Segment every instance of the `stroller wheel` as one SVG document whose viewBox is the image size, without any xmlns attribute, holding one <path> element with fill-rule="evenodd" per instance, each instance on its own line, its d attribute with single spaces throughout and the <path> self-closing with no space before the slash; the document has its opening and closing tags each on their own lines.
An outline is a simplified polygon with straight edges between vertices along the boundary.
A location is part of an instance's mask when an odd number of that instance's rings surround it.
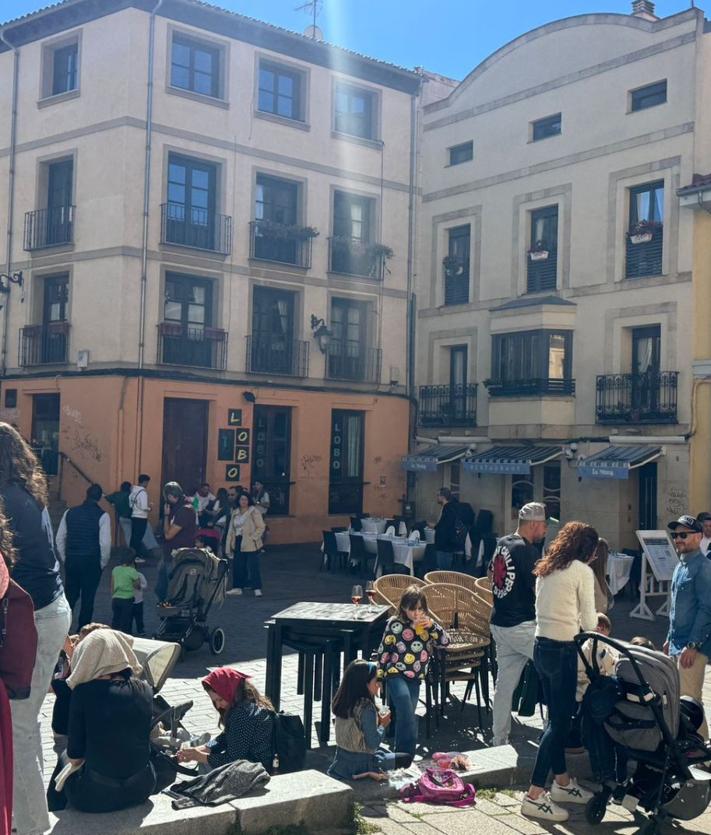
<svg viewBox="0 0 711 835">
<path fill-rule="evenodd" d="M 585 809 L 585 818 L 588 823 L 592 825 L 597 825 L 603 820 L 607 806 L 607 796 L 604 794 L 596 794 L 587 802 Z"/>
<path fill-rule="evenodd" d="M 213 655 L 220 655 L 224 649 L 225 643 L 225 634 L 222 628 L 217 627 L 210 633 L 210 650 Z"/>
</svg>

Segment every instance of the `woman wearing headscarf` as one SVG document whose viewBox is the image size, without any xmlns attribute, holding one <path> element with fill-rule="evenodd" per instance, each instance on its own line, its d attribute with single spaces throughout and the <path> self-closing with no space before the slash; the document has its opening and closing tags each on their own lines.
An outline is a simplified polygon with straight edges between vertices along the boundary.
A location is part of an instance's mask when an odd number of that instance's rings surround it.
<svg viewBox="0 0 711 835">
<path fill-rule="evenodd" d="M 249 681 L 250 676 L 230 667 L 222 667 L 215 670 L 201 681 L 220 717 L 220 725 L 223 729 L 222 733 L 205 745 L 194 748 L 183 748 L 178 754 L 179 762 L 196 762 L 206 764 L 212 769 L 240 759 L 261 763 L 270 773 L 273 765 L 273 753 L 272 736 L 274 709 L 269 700 Z"/>
<path fill-rule="evenodd" d="M 142 669 L 133 651 L 131 637 L 110 629 L 97 629 L 78 644 L 72 658 L 72 672 L 66 682 L 72 691 L 66 759 L 79 769 L 67 778 L 64 789 L 69 805 L 83 812 L 110 812 L 142 804 L 155 789 L 156 779 L 150 760 L 150 735 L 152 720 L 152 691 L 149 685 L 138 678 Z"/>
</svg>

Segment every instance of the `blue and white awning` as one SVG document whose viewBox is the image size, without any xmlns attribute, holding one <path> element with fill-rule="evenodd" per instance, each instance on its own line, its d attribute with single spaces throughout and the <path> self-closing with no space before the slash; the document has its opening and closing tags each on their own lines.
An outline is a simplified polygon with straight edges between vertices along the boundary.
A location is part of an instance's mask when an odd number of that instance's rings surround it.
<svg viewBox="0 0 711 835">
<path fill-rule="evenodd" d="M 578 465 L 578 475 L 584 478 L 627 480 L 632 470 L 654 461 L 663 454 L 663 448 L 647 445 L 624 445 L 619 444 L 608 446 L 588 457 Z"/>
<path fill-rule="evenodd" d="M 401 458 L 401 465 L 404 470 L 416 472 L 420 471 L 429 472 L 437 471 L 438 466 L 463 458 L 469 447 L 458 445 L 435 444 L 416 453 L 412 453 Z"/>
<path fill-rule="evenodd" d="M 465 470 L 474 473 L 529 475 L 532 467 L 540 465 L 559 458 L 563 452 L 561 446 L 549 446 L 523 445 L 519 444 L 508 446 L 495 446 L 490 449 L 467 458 L 463 465 Z"/>
</svg>

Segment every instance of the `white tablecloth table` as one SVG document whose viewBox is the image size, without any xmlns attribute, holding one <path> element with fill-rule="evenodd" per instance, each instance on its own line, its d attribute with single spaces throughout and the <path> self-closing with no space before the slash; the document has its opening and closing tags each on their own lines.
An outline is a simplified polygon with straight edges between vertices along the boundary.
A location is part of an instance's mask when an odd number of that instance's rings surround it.
<svg viewBox="0 0 711 835">
<path fill-rule="evenodd" d="M 386 522 L 385 518 L 371 517 L 363 518 L 361 520 L 362 531 L 365 533 L 383 534 L 385 532 Z"/>
<path fill-rule="evenodd" d="M 414 563 L 424 558 L 426 546 L 425 542 L 416 542 L 398 537 L 390 537 L 369 533 L 353 533 L 352 536 L 361 536 L 364 540 L 365 549 L 369 553 L 377 555 L 377 540 L 381 539 L 391 541 L 393 545 L 394 561 L 405 566 L 410 574 L 414 574 Z M 338 550 L 345 553 L 350 553 L 350 535 L 348 531 L 336 532 L 336 538 Z"/>
<path fill-rule="evenodd" d="M 607 568 L 610 590 L 614 596 L 624 588 L 629 580 L 634 560 L 634 556 L 616 552 L 610 552 L 608 556 Z"/>
</svg>

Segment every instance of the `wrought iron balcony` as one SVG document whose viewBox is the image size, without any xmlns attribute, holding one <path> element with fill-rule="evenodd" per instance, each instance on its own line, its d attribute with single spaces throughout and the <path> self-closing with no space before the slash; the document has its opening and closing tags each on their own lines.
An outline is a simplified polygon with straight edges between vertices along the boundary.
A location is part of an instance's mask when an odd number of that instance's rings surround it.
<svg viewBox="0 0 711 835">
<path fill-rule="evenodd" d="M 200 208 L 186 208 L 185 204 L 170 202 L 161 205 L 161 244 L 170 244 L 227 255 L 231 253 L 232 239 L 232 217 L 216 213 Z"/>
<path fill-rule="evenodd" d="M 164 364 L 197 367 L 219 370 L 224 370 L 226 366 L 227 344 L 227 332 L 221 329 L 195 325 L 185 325 L 179 322 L 163 322 L 158 324 L 158 362 Z"/>
<path fill-rule="evenodd" d="M 678 371 L 651 371 L 640 374 L 626 374 L 598 375 L 596 381 L 596 423 L 677 423 L 677 403 Z"/>
<path fill-rule="evenodd" d="M 469 293 L 470 271 L 469 260 L 447 255 L 443 261 L 444 289 L 444 302 L 446 306 L 452 305 L 465 304 L 469 303 Z"/>
<path fill-rule="evenodd" d="M 73 243 L 73 233 L 75 206 L 63 206 L 46 208 L 25 213 L 24 228 L 24 251 L 30 251 Z"/>
<path fill-rule="evenodd" d="M 546 396 L 573 395 L 575 391 L 575 380 L 571 378 L 566 379 L 548 378 L 532 378 L 524 380 L 490 380 L 485 383 L 490 397 Z"/>
<path fill-rule="evenodd" d="M 476 426 L 476 403 L 477 383 L 470 384 L 421 386 L 419 390 L 419 423 L 424 426 Z"/>
<path fill-rule="evenodd" d="M 361 240 L 339 236 L 329 238 L 329 256 L 330 272 L 363 277 L 382 281 L 384 274 L 384 263 L 391 250 L 382 244 L 365 242 Z"/>
<path fill-rule="evenodd" d="M 258 334 L 246 336 L 246 370 L 250 373 L 285 375 L 299 377 L 307 377 L 309 366 L 309 342 L 298 340 L 284 340 L 271 333 Z"/>
<path fill-rule="evenodd" d="M 640 225 L 628 231 L 626 245 L 626 278 L 633 278 L 658 275 L 662 275 L 663 235 L 663 224 L 649 224 L 644 226 Z"/>
<path fill-rule="evenodd" d="M 550 249 L 537 249 L 527 252 L 527 292 L 532 293 L 556 289 L 557 279 L 557 251 L 554 247 Z"/>
<path fill-rule="evenodd" d="M 307 269 L 311 267 L 312 241 L 316 231 L 310 227 L 301 227 L 275 223 L 271 221 L 251 221 L 250 226 L 250 258 L 257 260 L 262 260 L 287 264 Z"/>
<path fill-rule="evenodd" d="M 70 325 L 67 321 L 50 322 L 45 325 L 29 325 L 20 329 L 19 340 L 18 363 L 20 367 L 26 367 L 51 364 L 66 364 L 68 360 L 68 349 Z"/>
<path fill-rule="evenodd" d="M 378 383 L 380 378 L 381 356 L 381 350 L 367 347 L 361 343 L 352 344 L 352 343 L 330 342 L 326 358 L 326 376 L 330 379 L 338 379 L 359 382 Z"/>
</svg>

